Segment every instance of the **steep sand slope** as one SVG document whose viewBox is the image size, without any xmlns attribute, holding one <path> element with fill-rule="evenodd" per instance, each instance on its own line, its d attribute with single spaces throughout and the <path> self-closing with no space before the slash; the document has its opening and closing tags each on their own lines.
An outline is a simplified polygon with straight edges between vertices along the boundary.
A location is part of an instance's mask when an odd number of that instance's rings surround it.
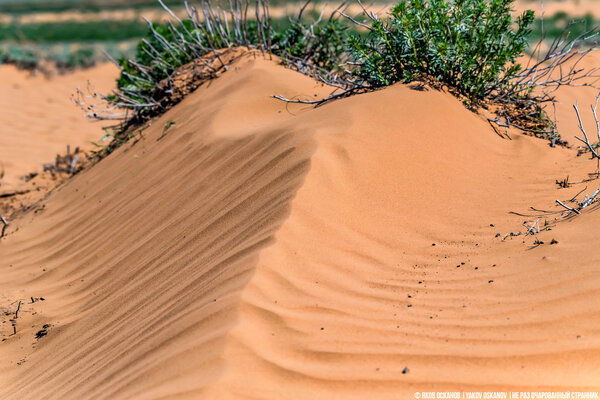
<svg viewBox="0 0 600 400">
<path fill-rule="evenodd" d="M 262 252 L 255 275 L 244 291 L 239 324 L 232 330 L 225 354 L 231 361 L 214 398 L 264 398 L 324 399 L 411 398 L 414 391 L 448 389 L 512 390 L 598 388 L 600 375 L 598 306 L 592 298 L 600 283 L 597 227 L 600 219 L 597 211 L 540 236 L 546 245 L 527 251 L 534 238 L 504 243 L 494 237 L 497 231 L 503 234 L 517 227 L 524 218 L 506 215 L 509 210 L 525 211 L 529 205 L 551 208 L 553 198 L 568 198 L 574 193 L 556 192 L 553 180 L 558 173 L 568 174 L 570 162 L 563 150 L 549 151 L 544 143 L 517 136 L 513 142 L 499 140 L 448 96 L 437 93 L 412 93 L 403 87 L 342 101 L 316 112 L 325 115 L 346 115 L 354 124 L 335 135 L 331 131 L 317 135 L 318 150 L 311 160 L 311 171 L 293 204 L 293 213 L 276 236 L 276 244 Z M 552 237 L 560 243 L 549 247 Z"/>
<path fill-rule="evenodd" d="M 3 317 L 0 365 L 0 399 L 138 399 L 163 398 L 342 399 L 409 398 L 415 390 L 456 389 L 600 389 L 600 304 L 593 299 L 600 284 L 600 256 L 597 251 L 599 214 L 594 209 L 539 236 L 546 244 L 529 250 L 533 237 L 519 237 L 503 242 L 496 235 L 519 230 L 523 219 L 507 211 L 527 211 L 528 207 L 552 208 L 555 198 L 567 199 L 584 187 L 557 190 L 554 180 L 568 174 L 576 180 L 593 167 L 567 149 L 550 149 L 544 141 L 514 134 L 512 142 L 495 135 L 487 123 L 447 94 L 400 85 L 318 107 L 286 105 L 267 97 L 271 94 L 314 96 L 328 92 L 309 79 L 265 60 L 249 57 L 154 122 L 137 144 L 127 145 L 50 196 L 43 212 L 16 220 L 8 237 L 0 241 L 0 305 L 9 315 Z M 9 320 L 22 300 L 14 337 Z M 163 124 L 177 122 L 163 136 Z M 47 336 L 34 337 L 48 323 Z"/>
<path fill-rule="evenodd" d="M 4 178 L 0 180 L 0 191 L 17 186 L 21 176 L 39 170 L 43 163 L 51 162 L 56 154 L 65 152 L 67 145 L 89 147 L 91 141 L 96 141 L 103 135 L 100 124 L 93 125 L 83 116 L 83 112 L 70 100 L 77 87 L 86 88 L 88 80 L 102 93 L 109 91 L 114 85 L 119 70 L 111 64 L 104 64 L 88 70 L 69 73 L 51 78 L 47 78 L 40 74 L 33 76 L 28 72 L 18 70 L 12 65 L 0 65 L 0 171 L 5 170 Z"/>
<path fill-rule="evenodd" d="M 125 148 L 74 179 L 50 198 L 45 209 L 32 223 L 29 216 L 12 224 L 20 230 L 3 240 L 0 250 L 2 307 L 16 312 L 17 300 L 42 297 L 46 300 L 22 305 L 17 320 L 17 335 L 2 343 L 0 398 L 107 398 L 156 397 L 191 392 L 215 381 L 224 362 L 220 358 L 224 335 L 234 323 L 239 293 L 250 277 L 259 249 L 266 245 L 288 211 L 288 205 L 308 168 L 308 159 L 314 145 L 299 130 L 283 129 L 279 121 L 289 120 L 284 104 L 268 98 L 273 87 L 313 87 L 312 80 L 263 60 L 251 68 L 231 72 L 228 79 L 219 80 L 194 94 L 144 132 L 145 139 L 133 146 Z M 51 324 L 48 336 L 36 341 L 33 336 L 46 324 Z M 166 120 L 178 123 L 159 140 Z M 1 334 L 6 338 L 12 331 L 6 315 Z M 27 362 L 16 368 L 16 363 L 25 356 Z"/>
</svg>

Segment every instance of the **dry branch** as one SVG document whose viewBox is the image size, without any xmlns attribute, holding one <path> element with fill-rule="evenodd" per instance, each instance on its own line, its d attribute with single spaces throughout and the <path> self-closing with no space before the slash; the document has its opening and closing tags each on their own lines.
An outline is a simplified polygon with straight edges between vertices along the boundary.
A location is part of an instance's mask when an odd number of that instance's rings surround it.
<svg viewBox="0 0 600 400">
<path fill-rule="evenodd" d="M 8 225 L 8 221 L 2 216 L 0 216 L 0 221 L 2 222 L 3 226 L 0 233 L 0 238 L 3 238 L 5 234 L 5 231 Z"/>
<path fill-rule="evenodd" d="M 341 98 L 350 96 L 357 93 L 361 91 L 365 91 L 367 89 L 363 87 L 353 87 L 330 95 L 324 98 L 316 100 L 309 100 L 289 99 L 283 96 L 279 95 L 273 95 L 270 97 L 290 103 L 304 104 L 315 105 L 315 107 L 322 105 L 327 102 Z"/>
<path fill-rule="evenodd" d="M 590 152 L 592 156 L 592 159 L 596 159 L 597 163 L 596 175 L 600 174 L 600 154 L 597 149 L 600 147 L 600 125 L 598 117 L 597 112 L 598 103 L 600 98 L 600 91 L 595 100 L 595 104 L 590 106 L 595 121 L 596 127 L 596 134 L 598 142 L 593 144 L 584 127 L 581 118 L 577 102 L 573 107 L 576 113 L 578 121 L 578 126 L 580 130 L 583 134 L 585 139 L 575 136 L 576 139 L 583 143 Z"/>
<path fill-rule="evenodd" d="M 556 203 L 560 205 L 566 209 L 571 212 L 574 212 L 578 214 L 581 214 L 580 211 L 574 208 L 572 208 L 564 204 L 564 203 L 557 199 L 556 202 Z"/>
</svg>

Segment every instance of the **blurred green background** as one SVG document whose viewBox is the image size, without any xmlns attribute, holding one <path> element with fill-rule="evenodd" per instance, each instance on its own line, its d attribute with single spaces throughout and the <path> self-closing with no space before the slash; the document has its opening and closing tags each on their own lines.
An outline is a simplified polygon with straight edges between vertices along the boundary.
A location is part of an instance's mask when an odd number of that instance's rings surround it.
<svg viewBox="0 0 600 400">
<path fill-rule="evenodd" d="M 132 54 L 139 39 L 146 34 L 148 28 L 141 16 L 145 16 L 152 20 L 158 20 L 166 15 L 156 0 L 0 0 L 0 63 L 10 63 L 25 69 L 37 69 L 52 68 L 61 72 L 76 68 L 85 68 L 106 60 L 104 52 L 108 52 L 116 58 Z M 543 34 L 550 40 L 557 36 L 570 23 L 575 22 L 570 34 L 576 34 L 600 25 L 600 0 L 584 0 L 592 4 L 591 9 L 597 9 L 598 13 L 589 13 L 582 15 L 571 15 L 579 9 L 579 2 L 551 0 L 544 4 L 565 4 L 565 11 L 554 12 L 535 22 L 531 40 L 537 41 Z M 303 4 L 305 0 L 271 0 L 271 8 L 289 8 Z M 166 4 L 178 13 L 183 13 L 183 0 L 163 0 Z M 521 0 L 518 9 L 525 8 L 536 2 L 531 0 Z M 281 12 L 277 14 L 275 24 L 285 24 L 286 19 Z M 377 0 L 376 10 L 386 5 L 386 0 Z M 191 4 L 197 3 L 191 0 Z"/>
<path fill-rule="evenodd" d="M 9 63 L 25 69 L 46 69 L 50 68 L 63 72 L 71 69 L 89 67 L 106 60 L 105 51 L 115 57 L 128 56 L 134 52 L 136 43 L 147 31 L 147 25 L 141 17 L 147 15 L 151 18 L 159 18 L 162 9 L 156 0 L 0 0 L 0 63 Z M 180 9 L 183 4 L 182 0 L 165 0 L 166 4 Z"/>
</svg>

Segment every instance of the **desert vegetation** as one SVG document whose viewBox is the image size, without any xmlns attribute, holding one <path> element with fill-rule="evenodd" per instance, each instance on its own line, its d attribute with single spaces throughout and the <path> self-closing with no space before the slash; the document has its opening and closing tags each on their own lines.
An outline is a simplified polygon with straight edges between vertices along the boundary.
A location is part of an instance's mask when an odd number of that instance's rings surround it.
<svg viewBox="0 0 600 400">
<path fill-rule="evenodd" d="M 85 68 L 105 60 L 104 52 L 109 52 L 114 58 L 126 57 L 131 58 L 135 56 L 136 44 L 147 32 L 147 26 L 141 17 L 147 13 L 152 14 L 151 20 L 157 20 L 156 16 L 161 7 L 156 0 L 146 0 L 122 2 L 111 1 L 101 2 L 95 0 L 25 1 L 6 0 L 0 3 L 0 63 L 10 63 L 26 69 L 45 69 L 48 62 L 57 66 L 59 71 L 76 68 Z M 575 35 L 591 29 L 598 24 L 596 17 L 589 15 L 576 19 L 563 12 L 550 16 L 543 17 L 539 15 L 530 26 L 529 41 L 552 40 L 560 36 L 567 25 L 571 35 Z M 290 20 L 282 16 L 283 9 L 299 9 L 303 7 L 302 3 L 290 5 L 288 1 L 270 1 L 270 8 L 276 8 L 276 16 L 270 15 L 271 24 L 277 32 L 282 32 L 290 26 Z M 170 0 L 162 2 L 181 17 L 185 16 L 185 8 L 181 0 Z M 317 9 L 325 7 L 331 8 L 317 1 L 302 14 L 307 23 L 311 18 L 318 17 Z M 349 24 L 349 30 L 355 33 L 364 33 L 364 28 Z M 343 12 L 350 13 L 349 9 L 357 9 L 357 3 L 347 2 L 346 6 L 353 6 Z M 229 4 L 223 1 L 214 3 L 215 7 L 220 5 L 227 9 Z M 251 19 L 254 15 L 254 3 L 250 3 Z M 386 2 L 382 2 L 376 9 L 386 8 Z M 86 52 L 86 60 L 82 61 L 81 55 Z M 355 16 L 359 21 L 361 16 Z"/>
<path fill-rule="evenodd" d="M 90 91 L 78 93 L 77 101 L 91 118 L 118 120 L 120 124 L 110 128 L 115 140 L 105 150 L 109 151 L 131 136 L 129 129 L 166 110 L 188 92 L 227 69 L 232 49 L 242 47 L 277 56 L 284 64 L 336 88 L 331 96 L 321 99 L 290 99 L 274 94 L 279 100 L 319 105 L 332 100 L 402 82 L 418 81 L 447 89 L 461 98 L 471 108 L 492 108 L 496 116 L 488 119 L 497 131 L 511 127 L 552 140 L 552 145 L 562 143 L 547 106 L 553 104 L 555 90 L 564 85 L 578 85 L 599 71 L 578 69 L 578 61 L 594 49 L 597 33 L 593 26 L 573 33 L 571 23 L 550 38 L 543 31 L 537 44 L 532 45 L 532 34 L 536 24 L 533 12 L 528 11 L 513 19 L 512 12 L 513 0 L 410 0 L 398 3 L 387 16 L 381 17 L 366 9 L 359 0 L 362 11 L 359 15 L 348 15 L 345 2 L 329 15 L 302 15 L 310 0 L 300 8 L 299 13 L 284 23 L 271 19 L 268 2 L 237 1 L 225 9 L 204 0 L 198 8 L 185 3 L 186 18 L 181 18 L 160 0 L 170 19 L 163 23 L 147 21 L 148 33 L 138 44 L 135 55 L 114 60 L 122 71 L 116 90 L 107 95 Z"/>
<path fill-rule="evenodd" d="M 528 41 L 529 27 L 535 17 L 530 10 L 517 19 L 515 29 L 510 13 L 511 0 L 477 1 L 413 0 L 399 3 L 393 7 L 390 17 L 383 21 L 373 15 L 367 38 L 353 37 L 350 42 L 351 55 L 357 68 L 354 72 L 358 78 L 373 87 L 387 86 L 399 81 L 409 82 L 420 76 L 428 76 L 455 89 L 469 99 L 482 99 L 495 92 L 503 92 L 521 68 L 515 59 L 523 54 Z"/>
<path fill-rule="evenodd" d="M 105 57 L 96 47 L 87 45 L 82 47 L 49 46 L 39 47 L 28 45 L 24 46 L 10 45 L 3 49 L 0 49 L 0 63 L 5 64 L 11 64 L 26 70 L 39 70 L 46 72 L 49 66 L 56 69 L 60 72 L 81 68 L 89 68 L 96 64 Z"/>
<path fill-rule="evenodd" d="M 364 13 L 368 18 L 368 26 L 354 20 L 368 31 L 367 35 L 350 37 L 349 50 L 354 68 L 350 71 L 360 84 L 373 88 L 387 86 L 396 82 L 408 82 L 420 80 L 441 84 L 464 98 L 465 104 L 480 105 L 485 104 L 495 106 L 497 117 L 489 119 L 490 123 L 506 128 L 510 126 L 553 140 L 553 144 L 561 140 L 544 105 L 554 101 L 552 94 L 559 86 L 580 84 L 582 80 L 596 75 L 598 70 L 584 71 L 576 67 L 578 61 L 594 49 L 597 33 L 595 28 L 583 29 L 576 34 L 571 29 L 576 23 L 568 25 L 559 32 L 553 32 L 553 39 L 549 42 L 545 32 L 541 30 L 541 38 L 533 47 L 531 35 L 535 17 L 533 11 L 527 11 L 515 19 L 511 15 L 513 0 L 428 0 L 411 0 L 397 4 L 385 20 L 364 9 Z M 529 58 L 530 62 L 523 64 L 523 58 Z"/>
<path fill-rule="evenodd" d="M 92 118 L 122 121 L 119 125 L 109 129 L 116 130 L 119 137 L 104 150 L 110 151 L 123 140 L 123 136 L 130 127 L 141 123 L 150 117 L 163 112 L 181 99 L 182 95 L 194 89 L 204 82 L 217 76 L 234 58 L 229 50 L 241 47 L 279 56 L 284 64 L 329 83 L 355 88 L 355 84 L 339 76 L 344 73 L 343 64 L 347 57 L 346 46 L 349 27 L 342 22 L 338 9 L 325 18 L 321 15 L 312 20 L 303 15 L 307 2 L 295 17 L 282 24 L 270 18 L 268 3 L 257 2 L 251 12 L 249 2 L 238 1 L 227 10 L 215 8 L 208 2 L 203 2 L 199 9 L 186 5 L 187 19 L 181 19 L 162 2 L 160 3 L 173 19 L 163 24 L 147 21 L 149 32 L 139 43 L 134 57 L 113 60 L 121 70 L 121 76 L 117 83 L 117 89 L 108 95 L 99 94 L 92 91 L 78 93 L 77 101 Z"/>
</svg>

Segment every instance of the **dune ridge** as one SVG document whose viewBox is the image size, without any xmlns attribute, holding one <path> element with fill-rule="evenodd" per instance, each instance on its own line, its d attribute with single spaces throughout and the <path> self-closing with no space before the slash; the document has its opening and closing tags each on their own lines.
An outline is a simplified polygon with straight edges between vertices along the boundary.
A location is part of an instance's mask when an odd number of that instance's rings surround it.
<svg viewBox="0 0 600 400">
<path fill-rule="evenodd" d="M 252 399 L 341 399 L 410 398 L 418 390 L 469 390 L 599 389 L 600 364 L 599 305 L 592 298 L 600 283 L 597 225 L 600 219 L 596 209 L 537 236 L 545 244 L 531 249 L 532 236 L 503 240 L 495 236 L 520 229 L 523 218 L 507 212 L 553 207 L 554 199 L 571 197 L 582 188 L 556 189 L 555 178 L 582 175 L 592 167 L 570 149 L 551 148 L 542 140 L 514 134 L 512 141 L 497 137 L 484 119 L 467 110 L 449 94 L 402 85 L 313 108 L 271 100 L 271 94 L 320 96 L 329 89 L 270 60 L 250 55 L 238 61 L 221 77 L 195 92 L 144 130 L 144 139 L 121 148 L 53 193 L 39 215 L 25 214 L 11 226 L 9 236 L 0 242 L 0 307 L 11 315 L 19 299 L 25 304 L 17 320 L 17 335 L 10 336 L 8 317 L 3 314 L 0 372 L 0 398 L 151 399 L 165 398 Z M 47 335 L 35 340 L 35 334 L 48 323 Z M 164 123 L 175 122 L 162 138 Z M 46 299 L 27 303 L 28 297 Z"/>
</svg>

